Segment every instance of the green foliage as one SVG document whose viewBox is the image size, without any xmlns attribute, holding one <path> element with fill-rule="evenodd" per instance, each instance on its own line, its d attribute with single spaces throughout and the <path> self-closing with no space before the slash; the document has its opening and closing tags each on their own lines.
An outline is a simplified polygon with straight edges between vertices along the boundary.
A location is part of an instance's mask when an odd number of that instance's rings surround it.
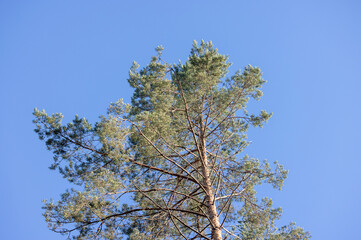
<svg viewBox="0 0 361 240">
<path fill-rule="evenodd" d="M 246 107 L 250 99 L 260 100 L 262 93 L 260 89 L 264 83 L 260 69 L 249 65 L 227 78 L 229 66 L 228 57 L 218 53 L 211 42 L 195 43 L 186 62 L 172 65 L 162 59 L 162 47 L 156 48 L 157 54 L 142 70 L 135 61 L 129 72 L 129 84 L 135 90 L 130 104 L 125 104 L 120 100 L 110 105 L 106 116 L 101 116 L 100 121 L 92 125 L 87 120 L 77 117 L 71 122 L 63 126 L 61 114 L 48 115 L 43 111 L 34 110 L 36 129 L 40 139 L 45 141 L 47 148 L 55 154 L 51 169 L 58 169 L 61 175 L 78 187 L 65 192 L 59 201 L 45 201 L 44 214 L 51 230 L 71 236 L 75 239 L 222 239 L 221 235 L 226 239 L 308 239 L 310 234 L 293 225 L 277 228 L 275 222 L 281 216 L 281 208 L 272 209 L 272 200 L 265 198 L 259 201 L 256 196 L 255 186 L 267 183 L 280 190 L 288 173 L 277 161 L 272 165 L 267 162 L 241 155 L 248 143 L 246 132 L 250 126 L 261 127 L 273 115 L 263 111 L 258 114 L 249 114 Z"/>
<path fill-rule="evenodd" d="M 306 232 L 301 228 L 295 226 L 295 223 L 290 223 L 289 225 L 278 228 L 276 227 L 275 222 L 277 220 L 281 217 L 282 211 L 281 207 L 276 209 L 272 208 L 272 200 L 268 198 L 263 198 L 261 204 L 255 205 L 251 202 L 245 202 L 242 208 L 239 212 L 241 219 L 238 223 L 240 223 L 236 226 L 240 229 L 240 235 L 241 239 L 246 240 L 262 240 L 260 239 L 269 240 L 299 240 L 308 239 L 311 237 L 310 233 Z"/>
</svg>

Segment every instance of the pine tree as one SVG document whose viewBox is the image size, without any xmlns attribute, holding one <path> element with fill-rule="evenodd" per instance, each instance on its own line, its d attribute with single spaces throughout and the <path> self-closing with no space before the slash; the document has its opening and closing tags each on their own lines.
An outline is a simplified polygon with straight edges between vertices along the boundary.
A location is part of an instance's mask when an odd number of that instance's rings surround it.
<svg viewBox="0 0 361 240">
<path fill-rule="evenodd" d="M 263 183 L 272 184 L 274 188 L 281 189 L 288 172 L 277 162 L 271 166 L 267 161 L 261 161 L 241 154 L 248 144 L 246 133 L 249 126 L 261 127 L 272 115 L 263 110 L 258 115 L 248 113 L 246 107 L 250 99 L 260 100 L 262 93 L 260 89 L 264 82 L 260 68 L 249 66 L 227 78 L 229 66 L 228 57 L 218 53 L 211 42 L 194 43 L 189 57 L 185 63 L 169 64 L 162 59 L 162 47 L 157 47 L 157 53 L 146 67 L 140 69 L 138 64 L 134 63 L 129 72 L 129 84 L 135 90 L 130 104 L 126 104 L 121 100 L 111 104 L 106 116 L 101 116 L 99 122 L 92 124 L 77 115 L 71 123 L 62 125 L 62 114 L 47 115 L 44 111 L 34 110 L 36 131 L 55 156 L 51 169 L 58 169 L 61 175 L 75 186 L 63 193 L 59 201 L 44 201 L 44 215 L 51 230 L 80 239 L 215 239 L 308 239 L 310 235 L 292 224 L 279 229 L 273 223 L 280 217 L 281 209 L 272 209 L 272 201 L 267 198 L 258 201 L 254 187 Z"/>
</svg>

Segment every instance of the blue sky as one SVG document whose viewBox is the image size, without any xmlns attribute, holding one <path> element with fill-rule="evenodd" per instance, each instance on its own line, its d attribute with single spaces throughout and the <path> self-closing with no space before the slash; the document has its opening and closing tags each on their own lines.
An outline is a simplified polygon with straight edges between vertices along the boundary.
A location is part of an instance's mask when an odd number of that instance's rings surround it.
<svg viewBox="0 0 361 240">
<path fill-rule="evenodd" d="M 361 87 L 361 1 L 226 1 L 135 1 L 93 1 L 87 0 L 69 1 L 12 1 L 0 0 L 0 98 L 1 102 L 0 135 L 1 160 L 0 181 L 2 192 L 0 200 L 1 239 L 66 239 L 48 230 L 41 214 L 42 199 L 56 198 L 69 186 L 56 172 L 48 170 L 52 156 L 33 132 L 32 113 L 34 107 L 64 114 L 67 122 L 77 113 L 94 122 L 100 114 L 105 114 L 108 104 L 122 98 L 129 102 L 132 91 L 127 82 L 128 71 L 133 59 L 144 66 L 154 53 L 154 48 L 160 44 L 165 47 L 164 56 L 169 62 L 187 59 L 193 40 L 212 40 L 221 53 L 228 54 L 232 63 L 231 73 L 248 64 L 260 66 L 268 83 L 264 87 L 264 96 L 261 102 L 251 105 L 251 110 L 267 109 L 275 114 L 264 128 L 250 131 L 249 138 L 253 143 L 247 151 L 252 156 L 282 163 L 290 173 L 283 190 L 279 192 L 268 188 L 262 189 L 261 193 L 269 195 L 274 201 L 275 206 L 283 206 L 284 214 L 280 224 L 285 224 L 292 220 L 312 233 L 314 239 L 361 239 L 361 203 L 360 121 Z"/>
</svg>

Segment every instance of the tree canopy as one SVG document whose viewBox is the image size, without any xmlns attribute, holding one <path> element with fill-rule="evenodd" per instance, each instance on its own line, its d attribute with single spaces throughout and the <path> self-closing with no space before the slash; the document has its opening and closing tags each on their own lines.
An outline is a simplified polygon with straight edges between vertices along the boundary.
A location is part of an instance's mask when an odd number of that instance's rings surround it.
<svg viewBox="0 0 361 240">
<path fill-rule="evenodd" d="M 57 169 L 74 187 L 65 192 L 58 201 L 44 201 L 44 216 L 51 230 L 79 239 L 217 239 L 309 239 L 311 235 L 293 224 L 278 228 L 274 222 L 281 217 L 281 209 L 272 207 L 271 198 L 257 199 L 255 186 L 267 183 L 280 190 L 288 173 L 277 161 L 272 164 L 244 155 L 243 151 L 249 143 L 246 134 L 249 127 L 261 127 L 272 116 L 265 111 L 255 114 L 247 112 L 247 104 L 250 99 L 259 100 L 262 95 L 261 88 L 264 82 L 260 68 L 249 65 L 228 77 L 228 70 L 231 64 L 226 56 L 219 53 L 212 43 L 203 41 L 199 44 L 195 42 L 186 63 L 168 64 L 162 57 L 163 47 L 156 48 L 157 53 L 143 69 L 135 61 L 129 72 L 128 83 L 135 90 L 130 105 L 120 100 L 110 105 L 106 115 L 94 124 L 77 116 L 69 124 L 62 124 L 62 115 L 58 113 L 50 115 L 35 109 L 35 130 L 55 157 L 50 169 Z"/>
</svg>

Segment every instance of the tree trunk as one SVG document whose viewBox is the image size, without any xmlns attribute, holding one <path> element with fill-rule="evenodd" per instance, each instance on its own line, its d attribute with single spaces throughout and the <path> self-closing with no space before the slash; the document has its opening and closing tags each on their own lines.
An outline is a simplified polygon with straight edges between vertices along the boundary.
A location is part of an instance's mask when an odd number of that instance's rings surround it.
<svg viewBox="0 0 361 240">
<path fill-rule="evenodd" d="M 222 240 L 222 232 L 217 212 L 217 208 L 216 208 L 213 190 L 211 182 L 207 156 L 206 151 L 206 142 L 204 136 L 202 118 L 201 120 L 201 132 L 199 141 L 200 143 L 201 156 L 202 166 L 202 172 L 204 176 L 204 182 L 203 182 L 206 192 L 206 202 L 208 206 L 208 214 L 211 222 L 212 228 L 212 239 L 215 240 Z"/>
</svg>

